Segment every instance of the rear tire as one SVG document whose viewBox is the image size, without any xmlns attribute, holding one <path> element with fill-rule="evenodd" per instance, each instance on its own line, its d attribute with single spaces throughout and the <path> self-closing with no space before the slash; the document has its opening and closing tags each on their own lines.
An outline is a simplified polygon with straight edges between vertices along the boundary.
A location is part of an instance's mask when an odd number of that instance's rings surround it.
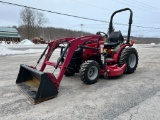
<svg viewBox="0 0 160 120">
<path fill-rule="evenodd" d="M 123 49 L 119 57 L 119 64 L 118 62 L 119 67 L 122 67 L 125 63 L 127 65 L 126 68 L 127 69 L 123 72 L 126 73 L 131 74 L 132 73 L 136 70 L 138 63 L 138 54 L 136 49 L 131 47 L 130 47 Z"/>
<path fill-rule="evenodd" d="M 98 63 L 96 61 L 92 60 L 90 60 L 86 61 L 86 62 L 82 64 L 80 71 L 80 76 L 82 81 L 86 84 L 92 84 L 96 83 L 99 77 L 100 73 L 100 67 Z"/>
</svg>

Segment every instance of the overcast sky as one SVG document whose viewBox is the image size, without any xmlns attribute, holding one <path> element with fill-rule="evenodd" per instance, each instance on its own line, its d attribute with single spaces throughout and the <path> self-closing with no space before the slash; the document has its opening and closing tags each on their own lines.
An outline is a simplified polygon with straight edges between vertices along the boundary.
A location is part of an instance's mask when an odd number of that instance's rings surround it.
<svg viewBox="0 0 160 120">
<path fill-rule="evenodd" d="M 156 29 L 160 27 L 160 7 L 159 9 L 160 1 L 158 0 L 104 0 L 95 0 L 97 1 L 91 0 L 24 0 L 26 1 L 18 0 L 2 0 L 2 1 L 15 3 L 19 4 L 47 10 L 68 14 L 96 19 L 105 21 L 109 21 L 110 19 L 111 14 L 115 11 L 127 7 L 132 9 L 133 13 L 133 25 L 148 27 L 152 27 L 150 28 L 141 28 L 133 26 L 131 35 L 138 36 L 156 37 L 160 37 L 160 29 Z M 97 22 L 88 20 L 79 19 L 71 17 L 63 16 L 55 14 L 44 12 L 43 12 L 50 22 L 44 26 L 49 26 L 69 29 L 76 30 L 81 30 L 81 24 L 83 24 L 83 31 L 92 32 L 90 33 L 95 33 L 99 31 L 107 32 L 108 28 L 108 23 Z M 15 25 L 18 26 L 19 24 L 19 14 L 22 9 L 21 7 L 4 4 L 0 3 L 0 26 L 11 26 Z M 128 24 L 129 12 L 127 11 L 116 15 L 114 19 L 114 22 L 119 23 Z M 122 34 L 126 35 L 127 31 L 127 27 L 126 26 L 118 25 L 114 25 L 115 29 L 117 30 L 121 30 Z"/>
</svg>

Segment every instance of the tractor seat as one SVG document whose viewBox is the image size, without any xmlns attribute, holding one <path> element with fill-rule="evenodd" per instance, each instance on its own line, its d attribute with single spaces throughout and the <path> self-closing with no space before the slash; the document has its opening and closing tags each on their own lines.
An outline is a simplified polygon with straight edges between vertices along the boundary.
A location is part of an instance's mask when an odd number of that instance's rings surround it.
<svg viewBox="0 0 160 120">
<path fill-rule="evenodd" d="M 117 46 L 124 41 L 124 39 L 120 31 L 115 31 L 117 32 L 112 32 L 109 37 L 108 40 L 108 42 L 104 43 L 104 48 L 111 49 L 113 49 Z"/>
<path fill-rule="evenodd" d="M 121 43 L 119 42 L 108 42 L 110 43 L 105 43 L 104 46 L 104 48 L 113 48 L 113 49 Z"/>
</svg>

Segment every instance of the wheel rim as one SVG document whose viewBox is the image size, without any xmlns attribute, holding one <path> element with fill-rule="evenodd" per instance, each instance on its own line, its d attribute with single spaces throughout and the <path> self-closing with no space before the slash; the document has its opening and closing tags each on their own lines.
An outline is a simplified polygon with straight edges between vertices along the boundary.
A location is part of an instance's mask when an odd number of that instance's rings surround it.
<svg viewBox="0 0 160 120">
<path fill-rule="evenodd" d="M 132 68 L 134 68 L 136 64 L 136 55 L 135 54 L 131 54 L 129 57 L 129 66 Z"/>
<path fill-rule="evenodd" d="M 93 80 L 97 77 L 98 73 L 98 68 L 95 66 L 93 66 L 89 68 L 88 73 L 88 78 L 91 80 Z"/>
</svg>

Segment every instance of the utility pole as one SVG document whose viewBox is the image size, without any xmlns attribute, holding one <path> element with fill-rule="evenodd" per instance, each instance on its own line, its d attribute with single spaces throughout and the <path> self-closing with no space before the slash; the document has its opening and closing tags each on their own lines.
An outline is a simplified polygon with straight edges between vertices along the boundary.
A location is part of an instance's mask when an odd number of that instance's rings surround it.
<svg viewBox="0 0 160 120">
<path fill-rule="evenodd" d="M 83 24 L 79 24 L 81 25 L 81 36 L 83 36 Z"/>
</svg>

